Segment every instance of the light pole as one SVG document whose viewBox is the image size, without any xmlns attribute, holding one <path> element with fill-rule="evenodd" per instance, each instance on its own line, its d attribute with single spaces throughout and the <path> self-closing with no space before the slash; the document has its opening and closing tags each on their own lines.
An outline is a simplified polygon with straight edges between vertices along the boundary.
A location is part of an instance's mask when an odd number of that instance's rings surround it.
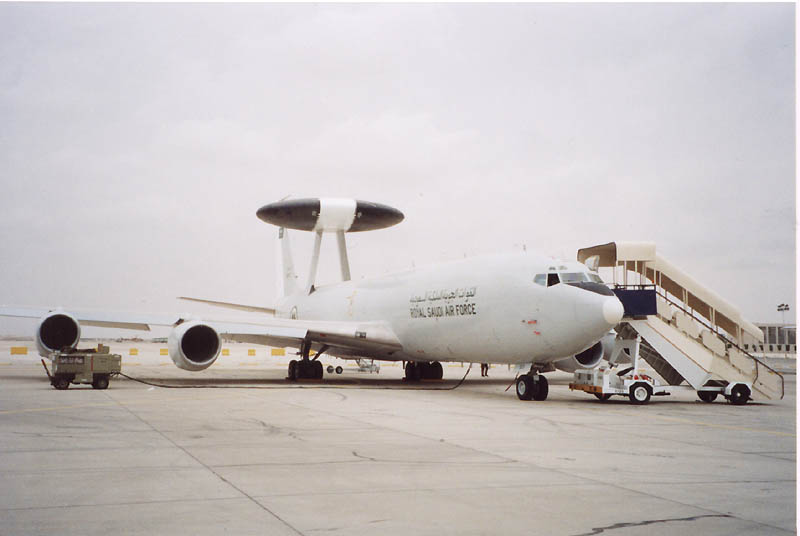
<svg viewBox="0 0 800 536">
<path fill-rule="evenodd" d="M 785 303 L 781 303 L 783 304 L 778 304 L 777 309 L 778 312 L 781 312 L 782 318 L 782 322 L 783 326 L 778 329 L 784 329 L 784 335 L 785 333 L 784 340 L 785 358 L 788 357 L 788 337 L 786 337 L 785 326 L 785 312 L 790 310 L 790 306 Z"/>
<path fill-rule="evenodd" d="M 777 311 L 782 313 L 782 323 L 785 324 L 785 312 L 790 310 L 790 306 L 788 304 L 782 303 L 777 306 Z"/>
</svg>

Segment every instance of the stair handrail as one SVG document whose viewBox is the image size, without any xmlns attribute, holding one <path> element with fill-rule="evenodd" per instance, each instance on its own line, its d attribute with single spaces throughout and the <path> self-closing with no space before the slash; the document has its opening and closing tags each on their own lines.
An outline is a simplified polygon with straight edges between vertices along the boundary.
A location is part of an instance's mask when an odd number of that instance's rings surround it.
<svg viewBox="0 0 800 536">
<path fill-rule="evenodd" d="M 634 287 L 643 290 L 649 288 L 653 288 L 657 295 L 661 297 L 668 303 L 674 306 L 705 327 L 727 345 L 734 347 L 749 358 L 757 363 L 756 370 L 756 375 L 754 379 L 754 383 L 759 379 L 759 364 L 780 378 L 781 388 L 781 400 L 785 395 L 785 381 L 782 375 L 776 370 L 742 348 L 735 342 L 729 339 L 721 334 L 703 318 L 695 315 L 694 311 L 688 310 L 682 305 L 669 298 L 665 289 L 655 284 L 630 284 L 626 285 L 620 284 L 614 284 L 615 288 L 625 288 Z"/>
<path fill-rule="evenodd" d="M 669 298 L 665 290 L 655 285 L 656 294 L 663 298 L 666 302 L 676 307 L 680 310 L 705 327 L 727 345 L 734 347 L 749 358 L 779 377 L 781 382 L 781 400 L 785 394 L 785 382 L 783 377 L 779 372 L 762 361 L 741 347 L 736 343 L 718 332 L 701 317 L 697 317 L 692 310 L 687 311 L 683 306 Z M 759 374 L 759 369 L 756 365 L 756 375 L 754 382 L 758 380 Z"/>
</svg>

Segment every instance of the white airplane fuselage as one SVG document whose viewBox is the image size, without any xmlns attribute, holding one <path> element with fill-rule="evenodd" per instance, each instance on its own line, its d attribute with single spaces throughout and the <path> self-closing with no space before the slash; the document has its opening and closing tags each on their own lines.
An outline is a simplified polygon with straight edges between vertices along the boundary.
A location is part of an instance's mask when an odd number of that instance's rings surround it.
<svg viewBox="0 0 800 536">
<path fill-rule="evenodd" d="M 277 316 L 304 320 L 381 321 L 390 327 L 401 343 L 403 350 L 365 357 L 396 360 L 513 363 L 545 363 L 569 357 L 595 345 L 622 317 L 622 306 L 617 298 L 563 283 L 548 286 L 533 282 L 537 274 L 560 273 L 588 273 L 586 266 L 574 262 L 568 263 L 529 253 L 520 253 L 466 259 L 360 281 L 349 281 L 318 287 L 311 294 L 299 293 L 285 297 L 277 306 Z M 333 355 L 348 355 L 333 350 Z"/>
</svg>

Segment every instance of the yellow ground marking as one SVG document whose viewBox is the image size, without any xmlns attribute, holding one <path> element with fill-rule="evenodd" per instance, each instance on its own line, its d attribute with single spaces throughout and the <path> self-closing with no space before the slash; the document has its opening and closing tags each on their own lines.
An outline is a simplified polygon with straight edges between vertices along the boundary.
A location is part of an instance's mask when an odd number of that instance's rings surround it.
<svg viewBox="0 0 800 536">
<path fill-rule="evenodd" d="M 129 355 L 138 355 L 138 349 L 136 348 L 130 348 L 129 353 Z"/>
<path fill-rule="evenodd" d="M 28 353 L 28 348 L 24 346 L 14 346 L 10 347 L 10 354 L 13 355 L 27 355 Z"/>
<path fill-rule="evenodd" d="M 680 423 L 696 425 L 729 430 L 761 433 L 778 436 L 787 437 L 796 437 L 796 434 L 792 433 L 768 430 L 729 425 L 724 425 L 693 420 L 675 417 L 669 417 L 658 415 L 653 415 L 653 417 L 663 420 Z"/>
<path fill-rule="evenodd" d="M 222 351 L 222 355 L 225 356 L 229 356 L 230 354 L 230 350 L 227 348 L 223 348 Z"/>
<path fill-rule="evenodd" d="M 168 348 L 160 348 L 160 355 L 164 356 L 169 355 L 168 352 Z"/>
<path fill-rule="evenodd" d="M 285 349 L 283 348 L 272 348 L 271 351 L 271 355 L 274 356 L 285 356 Z"/>
<path fill-rule="evenodd" d="M 248 356 L 256 356 L 256 350 L 254 349 L 248 349 Z"/>
</svg>

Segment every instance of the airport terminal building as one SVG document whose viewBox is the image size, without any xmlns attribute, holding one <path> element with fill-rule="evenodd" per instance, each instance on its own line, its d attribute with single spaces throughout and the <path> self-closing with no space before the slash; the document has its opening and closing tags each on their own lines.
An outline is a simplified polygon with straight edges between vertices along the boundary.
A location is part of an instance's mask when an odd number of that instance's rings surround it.
<svg viewBox="0 0 800 536">
<path fill-rule="evenodd" d="M 796 358 L 796 324 L 771 323 L 755 323 L 764 334 L 764 343 L 750 343 L 744 345 L 745 350 L 757 356 L 773 358 L 787 357 L 788 358 Z"/>
</svg>

